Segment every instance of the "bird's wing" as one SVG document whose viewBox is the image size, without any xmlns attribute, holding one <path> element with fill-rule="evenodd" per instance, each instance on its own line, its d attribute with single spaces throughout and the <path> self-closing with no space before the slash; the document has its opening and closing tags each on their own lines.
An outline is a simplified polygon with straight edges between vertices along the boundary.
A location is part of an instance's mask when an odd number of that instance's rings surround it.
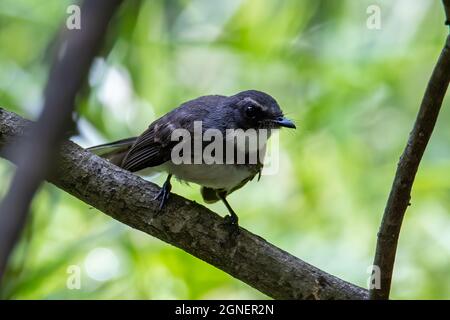
<svg viewBox="0 0 450 320">
<path fill-rule="evenodd" d="M 161 118 L 150 125 L 148 129 L 138 137 L 136 141 L 130 149 L 124 159 L 121 166 L 125 169 L 134 172 L 144 169 L 144 168 L 157 166 L 169 160 L 172 146 L 172 142 L 170 138 L 173 126 L 169 122 L 165 122 L 163 118 Z"/>
<path fill-rule="evenodd" d="M 145 168 L 157 166 L 169 160 L 173 146 L 179 141 L 172 141 L 171 138 L 172 133 L 175 129 L 182 128 L 192 131 L 194 121 L 203 120 L 213 107 L 217 105 L 227 97 L 221 96 L 204 96 L 184 103 L 180 106 L 154 122 L 148 128 L 136 141 L 129 151 L 123 161 L 122 166 L 125 169 L 133 172 L 141 170 Z"/>
</svg>

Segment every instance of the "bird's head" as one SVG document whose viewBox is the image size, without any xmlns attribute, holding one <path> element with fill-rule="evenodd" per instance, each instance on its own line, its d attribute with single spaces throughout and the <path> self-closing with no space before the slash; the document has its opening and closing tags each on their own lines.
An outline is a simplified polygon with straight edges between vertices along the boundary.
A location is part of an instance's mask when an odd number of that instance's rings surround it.
<svg viewBox="0 0 450 320">
<path fill-rule="evenodd" d="M 241 128 L 246 129 L 252 128 L 257 129 L 277 129 L 283 127 L 296 129 L 296 126 L 292 121 L 284 117 L 282 110 L 274 98 L 264 92 L 253 90 L 247 90 L 230 97 L 230 98 L 235 109 L 235 114 L 239 123 Z"/>
</svg>

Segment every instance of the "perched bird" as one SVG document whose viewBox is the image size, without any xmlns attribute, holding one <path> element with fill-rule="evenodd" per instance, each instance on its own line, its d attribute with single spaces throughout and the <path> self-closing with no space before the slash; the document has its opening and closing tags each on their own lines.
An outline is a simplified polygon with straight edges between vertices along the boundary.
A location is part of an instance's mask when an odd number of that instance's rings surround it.
<svg viewBox="0 0 450 320">
<path fill-rule="evenodd" d="M 263 92 L 254 90 L 247 90 L 232 96 L 212 95 L 203 96 L 186 102 L 153 122 L 140 136 L 125 139 L 89 148 L 93 152 L 107 159 L 121 168 L 144 175 L 150 171 L 164 171 L 168 173 L 167 178 L 156 198 L 160 200 L 161 209 L 168 199 L 171 189 L 171 177 L 175 176 L 179 180 L 200 184 L 202 197 L 207 204 L 222 200 L 231 215 L 225 218 L 227 223 L 237 229 L 238 217 L 231 207 L 226 199 L 227 195 L 240 188 L 257 175 L 261 173 L 266 144 L 258 134 L 266 129 L 269 138 L 271 130 L 283 127 L 295 128 L 295 124 L 284 117 L 279 105 L 271 96 Z M 178 155 L 184 159 L 193 160 L 197 156 L 194 152 L 203 153 L 210 142 L 202 137 L 199 150 L 195 149 L 196 134 L 195 130 L 198 122 L 201 126 L 200 133 L 206 136 L 206 131 L 211 130 L 218 141 L 214 141 L 218 147 L 210 153 L 215 158 L 216 162 L 199 161 L 183 162 L 175 161 L 174 157 Z M 249 146 L 249 139 L 239 146 L 238 135 L 251 130 L 256 133 L 259 139 L 256 147 Z M 181 129 L 185 133 L 195 135 L 193 140 L 183 144 L 178 154 L 174 154 L 175 149 L 180 142 L 180 135 L 174 138 L 174 133 Z M 228 132 L 239 132 L 230 139 Z M 187 151 L 193 153 L 188 155 Z"/>
</svg>

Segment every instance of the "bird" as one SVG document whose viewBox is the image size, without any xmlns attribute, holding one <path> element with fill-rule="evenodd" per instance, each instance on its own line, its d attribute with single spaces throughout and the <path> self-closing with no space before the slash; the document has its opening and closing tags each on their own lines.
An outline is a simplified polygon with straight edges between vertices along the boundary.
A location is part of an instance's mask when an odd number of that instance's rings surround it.
<svg viewBox="0 0 450 320">
<path fill-rule="evenodd" d="M 263 167 L 267 140 L 274 129 L 285 128 L 296 128 L 294 122 L 286 118 L 276 100 L 268 94 L 257 90 L 246 90 L 230 96 L 220 95 L 207 95 L 185 102 L 151 123 L 141 135 L 91 147 L 87 149 L 124 169 L 140 175 L 147 175 L 153 172 L 167 172 L 167 177 L 155 199 L 159 201 L 159 209 L 162 210 L 167 202 L 172 188 L 171 179 L 174 175 L 180 181 L 198 184 L 203 200 L 207 203 L 222 201 L 229 213 L 224 219 L 234 232 L 238 232 L 238 216 L 227 201 L 227 196 L 241 188 L 258 175 L 258 181 Z M 195 136 L 198 124 L 202 125 L 198 132 L 204 135 L 209 131 L 214 133 L 217 148 L 211 151 L 211 156 L 216 158 L 212 163 L 203 160 L 195 162 L 197 156 L 205 152 L 209 142 L 202 138 L 196 155 L 195 145 L 198 137 L 182 143 L 180 137 L 185 133 Z M 259 140 L 255 148 L 249 145 L 250 138 L 239 141 L 239 134 L 252 131 Z M 230 140 L 228 132 L 237 133 Z M 177 156 L 189 161 L 180 162 Z M 262 140 L 260 132 L 267 134 Z M 193 148 L 194 152 L 187 154 Z M 177 148 L 179 153 L 173 153 Z"/>
</svg>

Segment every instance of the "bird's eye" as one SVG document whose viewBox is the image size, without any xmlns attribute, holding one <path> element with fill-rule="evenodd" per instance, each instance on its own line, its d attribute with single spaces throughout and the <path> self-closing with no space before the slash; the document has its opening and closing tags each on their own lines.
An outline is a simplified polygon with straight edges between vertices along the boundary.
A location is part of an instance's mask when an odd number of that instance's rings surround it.
<svg viewBox="0 0 450 320">
<path fill-rule="evenodd" d="M 258 113 L 258 108 L 254 106 L 247 106 L 245 112 L 247 117 L 252 119 L 256 117 Z"/>
</svg>

